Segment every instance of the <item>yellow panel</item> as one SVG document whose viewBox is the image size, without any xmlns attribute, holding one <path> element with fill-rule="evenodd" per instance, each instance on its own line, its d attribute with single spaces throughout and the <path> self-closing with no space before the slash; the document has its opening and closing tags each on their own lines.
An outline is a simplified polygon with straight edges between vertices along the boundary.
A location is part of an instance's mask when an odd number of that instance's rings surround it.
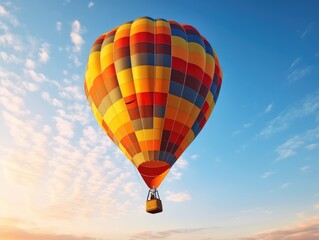
<svg viewBox="0 0 319 240">
<path fill-rule="evenodd" d="M 91 107 L 92 109 L 92 113 L 93 111 L 96 121 L 101 125 L 102 125 L 102 121 L 103 119 L 99 112 L 94 103 L 92 103 Z"/>
<path fill-rule="evenodd" d="M 127 119 L 122 116 L 120 116 L 120 115 L 112 119 L 110 123 L 109 122 L 108 126 L 112 132 L 116 132 L 117 130 L 131 120 L 129 119 Z M 129 121 L 126 121 L 127 120 Z"/>
<path fill-rule="evenodd" d="M 170 81 L 165 79 L 156 79 L 155 82 L 154 90 L 155 92 L 168 93 L 169 91 L 169 87 Z"/>
<path fill-rule="evenodd" d="M 133 164 L 137 167 L 136 168 L 138 168 L 138 166 L 144 162 L 145 162 L 144 156 L 142 152 L 140 152 L 133 156 L 132 160 Z"/>
<path fill-rule="evenodd" d="M 168 95 L 168 99 L 167 106 L 169 106 L 178 109 L 194 117 L 197 117 L 199 113 L 200 109 L 195 105 L 184 99 L 171 94 Z M 180 104 L 179 102 L 180 100 Z"/>
<path fill-rule="evenodd" d="M 133 76 L 134 76 L 134 80 L 138 79 L 153 78 L 154 78 L 155 74 L 155 70 L 154 66 L 144 65 L 139 65 L 141 66 L 136 66 L 132 68 Z"/>
<path fill-rule="evenodd" d="M 188 62 L 196 65 L 203 69 L 204 69 L 206 62 L 206 58 L 200 54 L 199 54 L 195 52 L 189 52 L 188 55 Z"/>
<path fill-rule="evenodd" d="M 153 124 L 154 129 L 160 129 L 162 130 L 164 122 L 164 118 L 153 117 L 155 118 L 153 118 L 153 122 L 154 126 Z"/>
<path fill-rule="evenodd" d="M 132 156 L 129 154 L 121 143 L 119 143 L 119 147 L 120 149 L 131 162 L 132 160 Z"/>
<path fill-rule="evenodd" d="M 135 79 L 134 83 L 135 87 L 135 89 L 136 93 L 147 92 L 153 92 L 154 80 L 151 80 L 148 78 L 144 79 Z"/>
<path fill-rule="evenodd" d="M 92 89 L 93 83 L 93 82 L 90 76 L 90 73 L 87 67 L 87 70 L 85 74 L 85 78 L 88 91 L 90 91 L 91 87 Z"/>
<path fill-rule="evenodd" d="M 205 49 L 202 47 L 203 46 L 195 42 L 188 42 L 188 50 L 192 52 L 195 52 L 203 56 L 207 55 L 206 54 L 206 53 Z"/>
<path fill-rule="evenodd" d="M 211 92 L 212 91 L 208 91 L 208 93 L 205 100 L 206 100 L 209 105 L 210 105 L 213 100 L 213 96 Z"/>
<path fill-rule="evenodd" d="M 195 136 L 192 130 L 190 130 L 186 136 L 185 138 L 186 138 L 189 143 L 191 143 L 193 140 Z"/>
<path fill-rule="evenodd" d="M 139 142 L 141 141 L 156 140 L 160 140 L 162 132 L 162 130 L 158 129 L 142 129 L 144 130 L 139 130 L 135 132 L 137 138 Z"/>
<path fill-rule="evenodd" d="M 172 47 L 172 56 L 177 57 L 185 61 L 186 63 L 188 59 L 187 58 L 187 49 L 184 48 L 179 46 L 174 46 L 176 47 Z"/>
<path fill-rule="evenodd" d="M 156 26 L 163 26 L 167 28 L 168 28 L 169 32 L 170 35 L 170 24 L 166 21 L 160 19 L 156 19 Z"/>
<path fill-rule="evenodd" d="M 170 78 L 171 72 L 171 68 L 162 66 L 155 66 L 156 71 L 155 72 L 155 78 L 158 79 L 164 79 L 169 80 Z"/>
<path fill-rule="evenodd" d="M 89 57 L 88 63 L 89 69 L 88 68 L 91 78 L 92 79 L 94 80 L 97 76 L 101 74 L 100 59 L 100 52 L 98 51 L 94 51 L 96 52 L 91 53 Z"/>
<path fill-rule="evenodd" d="M 103 58 L 101 55 L 101 66 L 102 70 L 103 70 L 114 63 L 114 61 L 113 52 L 111 53 L 109 53 L 103 56 Z"/>
<path fill-rule="evenodd" d="M 126 69 L 116 73 L 117 75 L 119 85 L 120 85 L 124 84 L 133 80 L 132 71 L 132 70 L 133 69 L 129 68 L 127 69 Z"/>
<path fill-rule="evenodd" d="M 135 82 L 131 81 L 129 82 L 128 82 L 122 85 L 120 85 L 120 89 L 123 97 L 124 98 L 133 94 L 136 93 L 134 83 Z"/>
<path fill-rule="evenodd" d="M 126 37 L 130 35 L 131 23 L 127 23 L 122 25 L 121 25 L 116 32 L 115 36 L 114 37 L 114 42 L 119 39 L 123 37 Z"/>
<path fill-rule="evenodd" d="M 183 47 L 187 49 L 188 42 L 183 38 L 178 36 L 172 36 L 172 46 L 173 48 L 177 46 Z"/>
<path fill-rule="evenodd" d="M 132 24 L 130 35 L 132 36 L 133 35 L 140 32 L 147 32 L 155 34 L 154 33 L 154 21 L 153 21 L 149 19 L 143 18 L 144 19 L 139 19 L 134 21 Z"/>
</svg>

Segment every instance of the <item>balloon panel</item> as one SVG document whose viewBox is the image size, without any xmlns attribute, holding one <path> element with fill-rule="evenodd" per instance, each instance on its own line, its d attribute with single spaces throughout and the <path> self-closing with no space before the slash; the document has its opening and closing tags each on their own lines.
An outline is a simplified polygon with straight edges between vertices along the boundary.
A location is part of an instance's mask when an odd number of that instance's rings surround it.
<svg viewBox="0 0 319 240">
<path fill-rule="evenodd" d="M 96 119 L 106 133 L 136 167 L 149 187 L 158 187 L 172 166 L 202 129 L 210 116 L 218 97 L 222 81 L 222 73 L 217 56 L 209 43 L 194 27 L 160 19 L 155 20 L 147 17 L 143 17 L 131 22 L 126 23 L 100 36 L 92 46 L 86 69 L 84 89 L 90 105 Z"/>
</svg>

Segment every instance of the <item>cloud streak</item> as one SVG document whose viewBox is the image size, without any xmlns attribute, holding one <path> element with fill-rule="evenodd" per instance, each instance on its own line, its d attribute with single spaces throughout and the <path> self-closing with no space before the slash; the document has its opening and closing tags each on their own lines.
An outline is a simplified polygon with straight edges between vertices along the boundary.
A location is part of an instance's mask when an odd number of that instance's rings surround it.
<svg viewBox="0 0 319 240">
<path fill-rule="evenodd" d="M 264 137 L 269 137 L 275 134 L 283 131 L 287 129 L 295 120 L 306 117 L 313 116 L 318 117 L 319 101 L 319 93 L 318 91 L 308 95 L 303 99 L 297 103 L 293 106 L 285 110 L 280 113 L 274 118 L 269 122 L 268 122 L 266 126 L 259 134 L 259 136 Z"/>
<path fill-rule="evenodd" d="M 295 226 L 282 228 L 283 229 L 277 229 L 265 231 L 253 234 L 249 236 L 240 239 L 243 240 L 279 240 L 277 239 L 284 240 L 311 240 L 318 239 L 319 237 L 319 218 L 314 218 L 312 219 L 302 223 L 296 224 Z"/>
</svg>

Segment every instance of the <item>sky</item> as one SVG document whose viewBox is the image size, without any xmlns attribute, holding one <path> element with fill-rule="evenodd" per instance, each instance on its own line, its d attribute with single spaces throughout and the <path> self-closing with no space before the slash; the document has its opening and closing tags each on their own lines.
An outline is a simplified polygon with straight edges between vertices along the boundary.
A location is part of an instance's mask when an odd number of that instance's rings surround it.
<svg viewBox="0 0 319 240">
<path fill-rule="evenodd" d="M 319 28 L 319 1 L 228 1 L 106 1 L 64 0 L 50 1 L 30 0 L 0 1 L 0 239 L 11 240 L 143 240 L 147 239 L 184 240 L 273 240 L 277 239 L 310 240 L 319 238 Z M 117 26 L 142 16 L 169 19 L 194 26 L 208 39 L 218 54 L 223 73 L 223 84 L 214 112 L 203 130 L 176 163 L 159 189 L 164 209 L 161 214 L 151 215 L 145 212 L 145 202 L 148 189 L 136 170 L 98 126 L 85 97 L 83 86 L 85 67 L 91 45 L 97 36 Z"/>
</svg>

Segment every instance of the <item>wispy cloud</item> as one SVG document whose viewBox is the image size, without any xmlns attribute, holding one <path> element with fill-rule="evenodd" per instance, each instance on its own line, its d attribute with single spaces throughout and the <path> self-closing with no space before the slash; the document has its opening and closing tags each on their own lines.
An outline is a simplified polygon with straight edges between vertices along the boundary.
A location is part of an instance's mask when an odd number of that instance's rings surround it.
<svg viewBox="0 0 319 240">
<path fill-rule="evenodd" d="M 243 240 L 279 240 L 277 239 L 284 240 L 293 240 L 318 239 L 319 237 L 319 230 L 318 232 L 319 224 L 319 218 L 314 218 L 307 221 L 299 223 L 294 226 L 288 227 L 284 227 L 281 229 L 277 229 L 269 230 L 253 234 L 249 236 L 240 239 Z"/>
<path fill-rule="evenodd" d="M 304 165 L 306 166 L 302 166 L 300 169 L 300 171 L 305 172 L 309 170 L 310 168 L 310 166 L 308 165 Z"/>
<path fill-rule="evenodd" d="M 292 72 L 288 74 L 287 78 L 290 82 L 294 82 L 304 78 L 305 77 L 311 73 L 313 68 L 311 67 L 313 66 L 304 66 L 306 67 L 296 69 L 292 71 Z"/>
<path fill-rule="evenodd" d="M 92 8 L 94 6 L 94 2 L 90 1 L 88 4 L 88 8 Z"/>
<path fill-rule="evenodd" d="M 188 235 L 205 231 L 208 228 L 184 228 L 182 229 L 173 229 L 161 231 L 144 231 L 133 234 L 130 238 L 132 240 L 155 239 L 165 239 L 169 238 L 173 236 L 177 237 L 177 235 Z"/>
<path fill-rule="evenodd" d="M 260 178 L 264 179 L 269 177 L 275 174 L 275 172 L 273 171 L 269 171 L 267 172 L 266 172 L 260 176 L 262 177 Z"/>
<path fill-rule="evenodd" d="M 18 227 L 16 225 L 17 223 L 20 224 L 17 220 L 13 221 L 11 219 L 5 220 L 2 219 L 0 226 L 0 239 L 11 240 L 44 240 L 99 240 L 96 238 L 83 236 L 69 235 L 61 235 L 53 233 L 43 233 L 39 232 L 39 229 L 30 230 L 26 230 Z M 7 224 L 4 223 L 6 222 Z"/>
<path fill-rule="evenodd" d="M 71 27 L 71 31 L 70 35 L 71 41 L 73 44 L 72 52 L 70 56 L 70 57 L 75 65 L 77 67 L 81 66 L 81 63 L 79 59 L 78 55 L 81 50 L 84 43 L 84 40 L 81 34 L 84 32 L 80 22 L 79 20 L 74 20 L 72 23 Z"/>
<path fill-rule="evenodd" d="M 56 29 L 59 33 L 62 29 L 62 22 L 58 21 L 56 23 Z"/>
<path fill-rule="evenodd" d="M 264 137 L 269 137 L 275 134 L 285 130 L 296 120 L 302 118 L 306 117 L 313 116 L 317 117 L 318 113 L 319 105 L 319 92 L 315 92 L 308 95 L 303 99 L 280 113 L 273 119 L 267 123 L 266 127 L 258 135 Z"/>
<path fill-rule="evenodd" d="M 290 66 L 290 70 L 291 69 L 297 66 L 298 62 L 299 64 L 301 60 L 301 57 L 296 57 L 298 58 L 294 59 Z"/>
<path fill-rule="evenodd" d="M 319 128 L 315 128 L 307 131 L 304 133 L 290 138 L 285 142 L 276 148 L 276 152 L 279 156 L 275 159 L 278 160 L 282 160 L 292 156 L 296 155 L 298 150 L 303 146 L 315 140 L 318 140 L 319 136 Z"/>
<path fill-rule="evenodd" d="M 177 193 L 173 193 L 169 191 L 167 191 L 166 194 L 166 199 L 167 201 L 178 202 L 182 202 L 186 201 L 191 200 L 191 196 L 190 194 L 185 192 Z"/>
<path fill-rule="evenodd" d="M 13 26 L 17 26 L 19 25 L 19 21 L 17 19 L 11 12 L 6 9 L 5 8 L 4 6 L 0 5 L 0 16 L 8 20 Z"/>
<path fill-rule="evenodd" d="M 313 150 L 317 148 L 319 148 L 319 143 L 312 143 L 310 144 L 306 146 L 305 145 L 305 149 L 309 150 Z"/>
<path fill-rule="evenodd" d="M 43 43 L 40 48 L 39 51 L 39 55 L 38 53 L 39 59 L 39 61 L 43 63 L 46 63 L 49 59 L 49 44 L 47 43 Z"/>
<path fill-rule="evenodd" d="M 309 34 L 312 32 L 314 25 L 313 23 L 309 23 L 305 29 L 301 32 L 300 38 L 303 39 Z"/>
<path fill-rule="evenodd" d="M 287 182 L 283 184 L 279 187 L 282 189 L 284 189 L 291 185 L 291 183 L 289 182 Z"/>
<path fill-rule="evenodd" d="M 51 104 L 56 107 L 62 107 L 63 105 L 63 103 L 62 102 L 55 98 L 51 98 L 48 92 L 42 92 L 41 97 L 42 95 L 42 98 Z"/>
<path fill-rule="evenodd" d="M 273 104 L 270 104 L 265 108 L 264 113 L 268 113 L 271 112 L 272 108 L 273 108 Z"/>
</svg>

